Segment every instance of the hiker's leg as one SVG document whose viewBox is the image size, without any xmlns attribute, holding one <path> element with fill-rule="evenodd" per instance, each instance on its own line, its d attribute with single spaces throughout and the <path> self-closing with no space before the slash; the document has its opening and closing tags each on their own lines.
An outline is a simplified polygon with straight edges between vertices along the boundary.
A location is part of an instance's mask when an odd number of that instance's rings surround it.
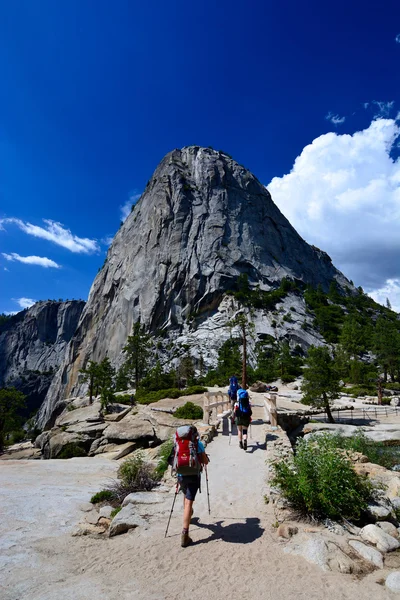
<svg viewBox="0 0 400 600">
<path fill-rule="evenodd" d="M 243 438 L 243 427 L 240 425 L 237 426 L 238 434 L 238 438 L 239 442 L 241 442 Z"/>
<path fill-rule="evenodd" d="M 247 427 L 244 426 L 243 429 L 243 446 L 244 450 L 247 450 Z"/>
<path fill-rule="evenodd" d="M 184 503 L 183 524 L 183 530 L 188 531 L 189 529 L 191 519 L 192 515 L 193 501 L 186 498 L 184 498 Z"/>
</svg>

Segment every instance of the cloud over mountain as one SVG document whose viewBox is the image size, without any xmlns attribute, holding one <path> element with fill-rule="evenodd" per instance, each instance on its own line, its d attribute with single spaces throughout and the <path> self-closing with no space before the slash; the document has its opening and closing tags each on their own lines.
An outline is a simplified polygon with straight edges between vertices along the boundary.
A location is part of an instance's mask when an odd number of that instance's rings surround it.
<svg viewBox="0 0 400 600">
<path fill-rule="evenodd" d="M 15 224 L 23 231 L 29 235 L 50 241 L 69 250 L 74 253 L 80 253 L 89 254 L 97 252 L 100 250 L 99 246 L 96 240 L 85 238 L 81 238 L 73 234 L 70 230 L 65 228 L 62 224 L 48 219 L 42 219 L 46 226 L 42 227 L 21 220 L 16 218 L 5 218 L 0 221 L 0 228 L 4 228 L 4 224 Z"/>
<path fill-rule="evenodd" d="M 26 264 L 37 265 L 46 268 L 52 267 L 53 268 L 62 268 L 56 262 L 50 259 L 45 257 L 33 256 L 21 256 L 16 253 L 6 254 L 8 253 L 2 253 L 3 257 L 10 261 L 17 261 Z"/>
<path fill-rule="evenodd" d="M 296 159 L 290 173 L 280 178 L 275 178 L 266 186 L 280 209 L 305 239 L 327 251 L 337 266 L 358 285 L 362 286 L 379 299 L 384 294 L 389 297 L 394 307 L 400 308 L 400 235 L 400 159 L 394 160 L 390 154 L 396 143 L 400 132 L 400 128 L 394 119 L 378 119 L 371 122 L 369 127 L 352 135 L 329 133 L 316 138 L 310 145 L 306 146 Z"/>
</svg>

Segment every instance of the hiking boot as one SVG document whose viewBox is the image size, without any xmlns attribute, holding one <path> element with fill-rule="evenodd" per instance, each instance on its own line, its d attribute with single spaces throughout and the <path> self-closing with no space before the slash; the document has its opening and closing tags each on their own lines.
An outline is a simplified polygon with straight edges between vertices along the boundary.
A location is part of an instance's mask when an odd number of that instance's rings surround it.
<svg viewBox="0 0 400 600">
<path fill-rule="evenodd" d="M 247 448 L 247 440 L 244 440 L 243 444 L 243 448 L 246 452 Z"/>
<path fill-rule="evenodd" d="M 192 543 L 192 539 L 190 538 L 188 533 L 182 533 L 181 536 L 181 547 L 183 547 L 184 548 L 188 546 Z"/>
<path fill-rule="evenodd" d="M 243 444 L 242 441 L 239 441 L 239 448 L 243 449 L 241 448 L 243 448 Z"/>
</svg>

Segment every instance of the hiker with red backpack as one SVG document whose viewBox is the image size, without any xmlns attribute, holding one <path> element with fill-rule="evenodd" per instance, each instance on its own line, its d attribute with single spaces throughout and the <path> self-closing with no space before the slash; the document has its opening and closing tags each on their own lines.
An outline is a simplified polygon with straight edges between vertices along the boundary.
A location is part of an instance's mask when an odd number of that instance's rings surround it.
<svg viewBox="0 0 400 600">
<path fill-rule="evenodd" d="M 242 449 L 247 450 L 247 431 L 251 421 L 252 411 L 249 396 L 247 391 L 239 387 L 237 394 L 237 400 L 234 406 L 234 416 L 238 431 L 239 447 Z"/>
<path fill-rule="evenodd" d="M 181 537 L 181 546 L 186 547 L 192 543 L 189 533 L 189 527 L 193 512 L 193 503 L 200 487 L 202 467 L 208 465 L 209 459 L 205 452 L 205 448 L 200 439 L 197 428 L 193 425 L 186 425 L 178 428 L 175 433 L 172 463 L 172 474 L 176 474 L 178 478 L 176 494 L 178 491 L 178 485 L 184 496 L 183 527 Z"/>
</svg>

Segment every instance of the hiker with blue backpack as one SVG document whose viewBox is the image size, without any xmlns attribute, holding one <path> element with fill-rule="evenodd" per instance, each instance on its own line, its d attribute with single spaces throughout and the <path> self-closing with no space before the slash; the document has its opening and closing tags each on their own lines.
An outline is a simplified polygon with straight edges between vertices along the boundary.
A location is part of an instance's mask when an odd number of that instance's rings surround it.
<svg viewBox="0 0 400 600">
<path fill-rule="evenodd" d="M 232 410 L 237 399 L 237 393 L 239 386 L 237 377 L 234 374 L 231 378 L 230 376 L 229 382 L 228 395 L 230 399 L 232 408 Z"/>
<path fill-rule="evenodd" d="M 243 389 L 240 386 L 237 392 L 237 400 L 234 406 L 234 414 L 235 422 L 237 426 L 239 443 L 239 447 L 247 451 L 247 434 L 248 428 L 251 422 L 252 411 L 249 396 L 247 390 Z"/>
<path fill-rule="evenodd" d="M 205 468 L 209 461 L 204 445 L 200 440 L 199 434 L 197 428 L 193 425 L 185 425 L 177 428 L 174 438 L 174 445 L 171 454 L 172 469 L 171 473 L 177 476 L 177 480 L 175 496 L 171 511 L 170 518 L 172 514 L 173 508 L 178 491 L 181 490 L 184 495 L 184 502 L 183 525 L 181 537 L 181 546 L 186 547 L 192 543 L 192 539 L 189 536 L 189 527 L 193 512 L 193 504 L 197 493 L 200 488 L 201 478 L 201 471 Z M 207 494 L 208 492 L 208 478 L 207 480 Z M 168 520 L 167 530 L 165 536 L 167 533 L 169 524 Z"/>
</svg>

